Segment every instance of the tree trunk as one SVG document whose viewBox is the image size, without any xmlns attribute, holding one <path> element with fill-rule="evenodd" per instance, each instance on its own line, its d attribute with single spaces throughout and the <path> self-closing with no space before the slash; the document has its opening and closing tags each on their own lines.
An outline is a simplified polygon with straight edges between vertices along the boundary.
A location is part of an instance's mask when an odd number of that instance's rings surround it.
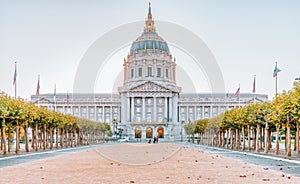
<svg viewBox="0 0 300 184">
<path fill-rule="evenodd" d="M 256 132 L 256 130 L 253 126 L 253 130 L 252 133 L 253 137 L 252 140 L 253 138 L 252 142 L 252 146 L 255 151 L 256 149 L 256 144 L 257 140 L 256 142 L 257 137 Z"/>
<path fill-rule="evenodd" d="M 50 130 L 50 150 L 54 149 L 53 148 L 53 127 L 51 127 Z"/>
<path fill-rule="evenodd" d="M 296 129 L 296 139 L 295 137 L 296 143 L 295 141 L 296 146 L 296 150 L 298 154 L 299 155 L 300 155 L 299 140 L 299 122 L 297 122 Z"/>
<path fill-rule="evenodd" d="M 247 125 L 248 137 L 248 151 L 251 151 L 251 132 L 250 125 Z"/>
<path fill-rule="evenodd" d="M 258 141 L 259 139 L 259 150 L 262 150 L 262 134 L 263 130 L 261 129 L 263 129 L 261 125 L 260 126 L 259 137 Z"/>
<path fill-rule="evenodd" d="M 221 137 L 220 142 L 221 140 L 220 144 L 221 142 L 221 147 L 224 148 L 224 131 L 222 129 L 221 134 L 220 139 Z"/>
<path fill-rule="evenodd" d="M 74 147 L 78 146 L 77 145 L 76 133 L 76 129 L 74 128 L 73 134 L 74 138 Z"/>
<path fill-rule="evenodd" d="M 268 142 L 269 142 L 268 146 L 268 150 L 270 150 L 272 147 L 272 137 L 271 133 L 272 133 L 269 128 L 268 135 Z"/>
<path fill-rule="evenodd" d="M 229 132 L 227 128 L 226 133 L 226 147 L 228 150 L 229 147 L 229 143 L 228 145 L 229 139 Z"/>
<path fill-rule="evenodd" d="M 246 140 L 245 137 L 246 139 L 245 134 L 245 128 L 243 124 L 242 129 L 242 138 L 243 142 L 242 146 L 242 150 L 245 151 L 245 143 L 246 145 L 245 140 Z"/>
<path fill-rule="evenodd" d="M 64 146 L 64 130 L 62 127 L 61 132 L 60 145 L 62 149 Z"/>
<path fill-rule="evenodd" d="M 69 145 L 69 133 L 67 129 L 66 128 L 65 132 L 64 136 L 65 134 L 65 141 L 66 139 L 65 146 L 67 149 Z"/>
<path fill-rule="evenodd" d="M 36 143 L 35 147 L 35 151 L 38 151 L 38 141 L 39 143 L 38 136 L 38 125 L 36 122 L 35 131 L 35 145 Z"/>
<path fill-rule="evenodd" d="M 256 127 L 257 135 L 256 143 L 256 147 L 255 151 L 258 152 L 259 152 L 260 146 L 260 132 L 261 130 L 260 125 L 261 124 L 257 123 L 257 129 Z"/>
<path fill-rule="evenodd" d="M 288 143 L 287 136 L 287 128 L 285 128 L 285 150 L 287 153 L 287 141 Z"/>
<path fill-rule="evenodd" d="M 58 149 L 58 136 L 59 134 L 58 129 L 59 131 L 58 126 L 56 126 L 55 131 L 56 136 L 56 140 L 55 145 L 56 149 Z M 60 139 L 60 141 L 61 141 L 61 140 Z"/>
<path fill-rule="evenodd" d="M 34 134 L 35 136 L 35 131 L 33 127 L 32 130 L 32 139 L 31 146 L 33 150 L 34 148 L 35 141 L 35 137 Z"/>
<path fill-rule="evenodd" d="M 6 155 L 7 154 L 6 141 L 5 126 L 5 118 L 3 118 L 3 120 L 1 130 L 2 137 L 3 147 L 3 154 Z"/>
<path fill-rule="evenodd" d="M 73 132 L 71 130 L 69 134 L 70 134 L 70 147 L 73 147 Z"/>
<path fill-rule="evenodd" d="M 233 132 L 230 128 L 230 148 L 233 149 Z"/>
<path fill-rule="evenodd" d="M 239 148 L 239 144 L 240 140 L 239 135 L 239 130 L 240 129 L 236 128 L 235 139 L 235 149 L 238 150 Z"/>
<path fill-rule="evenodd" d="M 26 122 L 25 127 L 24 135 L 25 139 L 25 151 L 28 152 L 29 152 L 29 142 L 28 138 L 29 140 L 28 133 L 28 122 Z"/>
<path fill-rule="evenodd" d="M 264 153 L 268 153 L 269 149 L 269 144 L 271 144 L 269 141 L 268 143 L 269 139 L 269 132 L 268 121 L 266 121 L 265 130 L 264 143 L 265 141 Z"/>
<path fill-rule="evenodd" d="M 47 136 L 46 128 L 46 124 L 44 124 L 43 129 L 43 150 L 47 149 L 46 148 Z"/>
<path fill-rule="evenodd" d="M 18 119 L 16 119 L 16 139 L 15 143 L 16 141 L 15 146 L 15 151 L 17 155 L 19 152 L 19 144 L 20 132 L 20 128 Z"/>
<path fill-rule="evenodd" d="M 11 150 L 11 128 L 9 125 L 8 130 L 8 151 L 10 154 Z"/>
<path fill-rule="evenodd" d="M 79 130 L 77 132 L 77 146 L 81 146 L 82 145 L 81 138 L 81 134 Z"/>
<path fill-rule="evenodd" d="M 280 129 L 280 125 L 276 125 L 276 141 L 275 154 L 278 155 L 279 153 L 279 139 Z"/>
<path fill-rule="evenodd" d="M 287 125 L 286 123 L 287 131 L 287 135 L 286 139 L 287 143 L 287 156 L 291 156 L 291 139 L 290 126 L 290 122 L 288 117 L 287 120 Z"/>
<path fill-rule="evenodd" d="M 192 142 L 194 145 L 194 133 L 192 133 Z"/>
</svg>

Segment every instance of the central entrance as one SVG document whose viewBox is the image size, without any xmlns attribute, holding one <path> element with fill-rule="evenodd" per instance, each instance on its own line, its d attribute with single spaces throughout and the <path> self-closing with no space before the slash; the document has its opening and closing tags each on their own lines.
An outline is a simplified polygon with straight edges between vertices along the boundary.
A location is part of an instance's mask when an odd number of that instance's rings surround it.
<svg viewBox="0 0 300 184">
<path fill-rule="evenodd" d="M 146 129 L 146 138 L 152 138 L 153 136 L 153 128 L 149 127 L 147 128 Z"/>
<path fill-rule="evenodd" d="M 163 127 L 159 127 L 157 130 L 158 136 L 157 134 L 158 138 L 164 138 L 164 128 Z"/>
</svg>

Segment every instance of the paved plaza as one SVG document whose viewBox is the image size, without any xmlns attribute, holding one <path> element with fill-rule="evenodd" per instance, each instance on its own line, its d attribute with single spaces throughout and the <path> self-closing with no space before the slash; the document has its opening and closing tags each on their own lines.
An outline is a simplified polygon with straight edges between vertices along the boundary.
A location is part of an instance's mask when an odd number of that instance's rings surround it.
<svg viewBox="0 0 300 184">
<path fill-rule="evenodd" d="M 88 149 L 70 151 L 45 157 L 33 158 L 25 163 L 3 167 L 0 168 L 2 183 L 271 183 L 299 183 L 300 178 L 292 174 L 287 174 L 279 169 L 280 164 L 277 171 L 270 167 L 266 166 L 261 166 L 250 163 L 245 159 L 238 159 L 227 157 L 221 150 L 213 152 L 209 149 L 197 146 L 185 145 L 166 143 L 155 144 L 141 143 L 125 143 L 121 144 L 110 144 L 91 147 Z"/>
</svg>

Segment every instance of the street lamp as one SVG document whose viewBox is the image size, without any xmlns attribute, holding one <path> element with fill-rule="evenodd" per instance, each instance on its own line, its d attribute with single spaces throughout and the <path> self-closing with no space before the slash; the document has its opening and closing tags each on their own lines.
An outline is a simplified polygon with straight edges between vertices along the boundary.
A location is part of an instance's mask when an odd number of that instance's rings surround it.
<svg viewBox="0 0 300 184">
<path fill-rule="evenodd" d="M 114 121 L 115 132 L 114 130 L 115 134 L 115 138 L 117 141 L 117 124 L 118 126 L 117 118 L 114 118 L 113 123 Z"/>
</svg>

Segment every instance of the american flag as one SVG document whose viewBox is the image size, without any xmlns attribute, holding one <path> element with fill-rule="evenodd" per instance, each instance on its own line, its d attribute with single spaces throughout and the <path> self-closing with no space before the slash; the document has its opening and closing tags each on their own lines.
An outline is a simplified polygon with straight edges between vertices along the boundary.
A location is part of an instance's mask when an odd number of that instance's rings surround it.
<svg viewBox="0 0 300 184">
<path fill-rule="evenodd" d="M 281 71 L 277 66 L 277 61 L 273 72 L 273 77 L 276 77 L 279 72 Z"/>
<path fill-rule="evenodd" d="M 16 83 L 17 77 L 17 72 L 16 61 L 15 64 L 15 68 L 13 80 L 13 85 L 17 84 Z"/>
<path fill-rule="evenodd" d="M 240 93 L 240 85 L 239 87 L 234 95 L 235 97 L 239 97 Z"/>
<path fill-rule="evenodd" d="M 39 96 L 40 92 L 40 77 L 38 77 L 38 81 L 36 91 L 36 96 Z"/>
<path fill-rule="evenodd" d="M 255 93 L 256 91 L 256 75 L 254 75 L 253 88 L 252 92 Z"/>
</svg>

